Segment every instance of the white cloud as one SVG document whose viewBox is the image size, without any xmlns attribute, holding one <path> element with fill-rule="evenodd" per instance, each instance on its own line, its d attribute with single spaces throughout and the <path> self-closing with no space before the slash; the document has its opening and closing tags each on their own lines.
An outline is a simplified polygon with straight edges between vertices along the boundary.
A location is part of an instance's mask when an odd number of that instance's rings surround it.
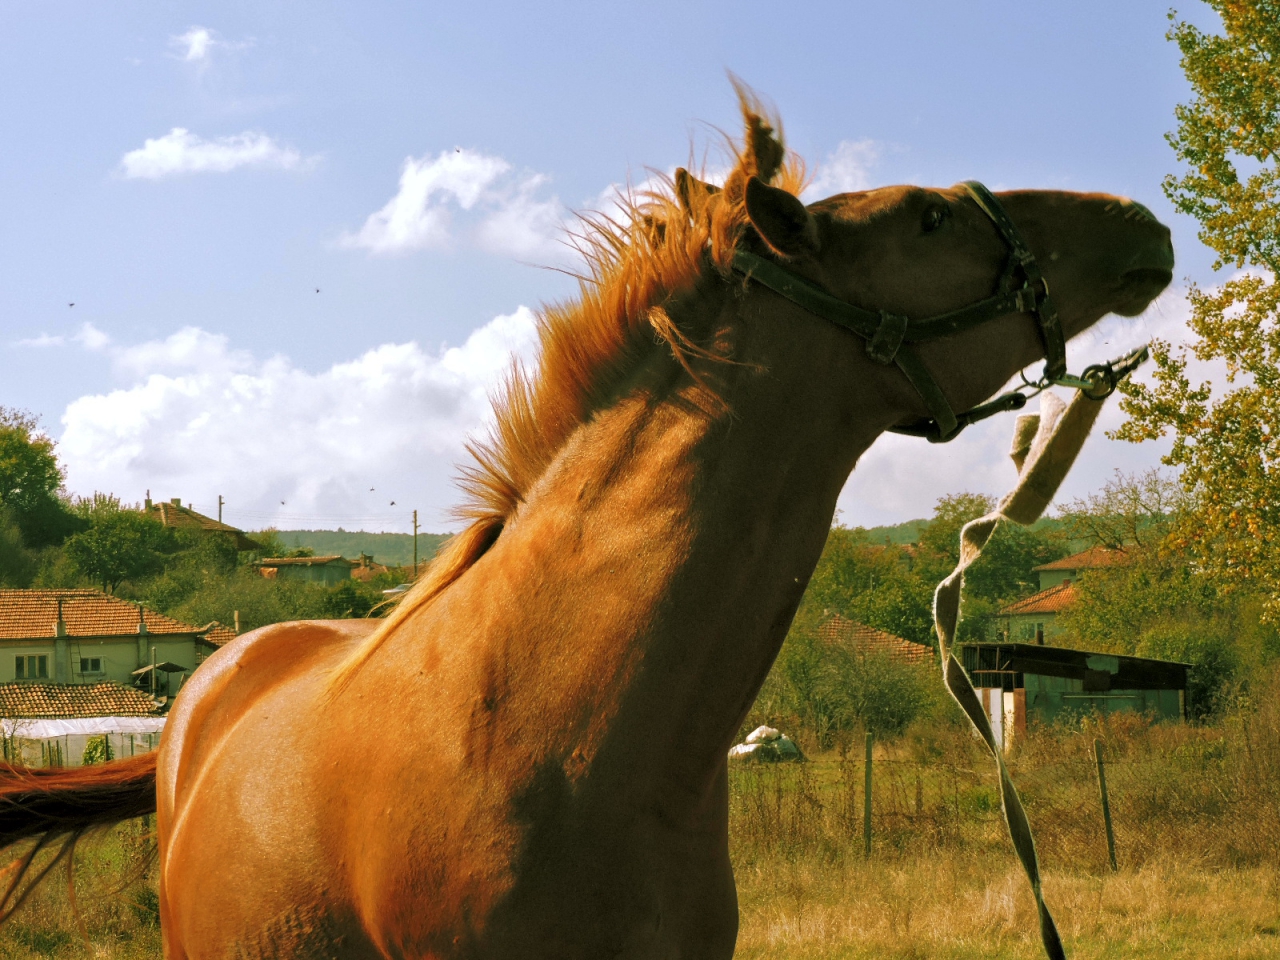
<svg viewBox="0 0 1280 960">
<path fill-rule="evenodd" d="M 802 199 L 808 204 L 832 195 L 869 189 L 875 184 L 870 174 L 882 155 L 882 146 L 870 138 L 857 141 L 842 141 L 823 163 L 818 165 L 815 178 L 802 194 Z"/>
<path fill-rule="evenodd" d="M 110 338 L 102 331 L 97 329 L 92 323 L 85 322 L 75 334 L 69 335 L 42 333 L 36 337 L 17 340 L 14 344 L 21 347 L 40 348 L 61 347 L 71 343 L 77 343 L 90 351 L 99 351 L 106 347 Z"/>
<path fill-rule="evenodd" d="M 537 195 L 547 185 L 547 178 L 540 175 L 515 175 L 511 165 L 502 158 L 459 147 L 434 157 L 407 158 L 402 166 L 398 191 L 382 208 L 369 216 L 359 231 L 342 236 L 340 243 L 347 247 L 364 249 L 376 254 L 393 254 L 465 241 L 491 251 L 515 256 L 555 258 L 560 251 L 555 241 L 563 226 L 562 208 L 557 198 L 541 199 Z"/>
<path fill-rule="evenodd" d="M 126 153 L 121 159 L 121 169 L 124 177 L 134 179 L 155 179 L 184 174 L 214 172 L 221 173 L 244 167 L 274 168 L 291 171 L 302 170 L 314 164 L 316 158 L 305 158 L 294 148 L 281 145 L 264 133 L 250 131 L 206 141 L 184 128 L 175 127 L 168 134 L 154 139 L 147 139 L 142 147 Z"/>
<path fill-rule="evenodd" d="M 203 61 L 209 56 L 215 41 L 213 32 L 207 28 L 199 26 L 192 26 L 186 33 L 170 38 L 170 45 L 178 49 L 182 60 L 188 61 Z"/>
<path fill-rule="evenodd" d="M 533 313 L 522 307 L 475 330 L 462 346 L 428 352 L 415 343 L 384 345 L 318 373 L 302 370 L 282 355 L 263 360 L 231 347 L 228 338 L 195 328 L 182 329 L 166 339 L 108 351 L 115 368 L 130 384 L 110 393 L 80 397 L 66 408 L 59 450 L 67 468 L 69 488 L 80 493 L 106 489 L 134 501 L 149 489 L 160 498 L 176 496 L 210 510 L 221 493 L 230 505 L 225 518 L 243 526 L 322 524 L 403 526 L 414 507 L 438 530 L 454 497 L 450 476 L 463 455 L 463 439 L 489 417 L 488 394 L 506 370 L 512 355 L 530 357 L 535 340 Z"/>
<path fill-rule="evenodd" d="M 192 63 L 203 69 L 209 64 L 216 48 L 227 50 L 241 50 L 253 45 L 254 40 L 229 41 L 222 38 L 216 31 L 203 26 L 193 25 L 185 33 L 170 37 L 169 46 L 176 52 L 172 55 L 185 62 Z"/>
</svg>

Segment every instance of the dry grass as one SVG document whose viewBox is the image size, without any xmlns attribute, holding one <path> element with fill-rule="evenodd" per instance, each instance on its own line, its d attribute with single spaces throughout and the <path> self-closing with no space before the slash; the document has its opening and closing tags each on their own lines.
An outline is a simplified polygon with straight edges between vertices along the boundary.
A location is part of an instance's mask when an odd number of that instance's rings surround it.
<svg viewBox="0 0 1280 960">
<path fill-rule="evenodd" d="M 1024 877 L 1008 863 L 936 857 L 927 860 L 892 864 L 850 862 L 840 868 L 809 862 L 780 862 L 739 872 L 742 918 L 738 958 L 783 957 L 793 960 L 955 958 L 1035 958 L 1043 956 L 1036 930 L 1034 908 Z M 1169 860 L 1115 875 L 1049 874 L 1045 888 L 1071 956 L 1077 960 L 1115 957 L 1207 960 L 1275 957 L 1280 955 L 1280 885 L 1275 868 L 1208 870 Z"/>
</svg>

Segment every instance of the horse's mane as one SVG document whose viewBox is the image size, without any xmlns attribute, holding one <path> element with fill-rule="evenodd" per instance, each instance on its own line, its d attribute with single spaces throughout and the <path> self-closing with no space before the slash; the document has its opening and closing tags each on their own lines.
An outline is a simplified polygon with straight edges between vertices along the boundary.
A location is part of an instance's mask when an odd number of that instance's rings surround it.
<svg viewBox="0 0 1280 960">
<path fill-rule="evenodd" d="M 746 86 L 734 80 L 746 129 L 742 144 L 730 144 L 734 164 L 721 190 L 703 190 L 691 197 L 689 181 L 656 174 L 651 188 L 619 196 L 619 214 L 582 215 L 575 245 L 586 261 L 577 299 L 543 308 L 537 319 L 541 355 L 533 373 L 515 361 L 494 401 L 495 423 L 487 440 L 467 444 L 473 463 L 462 468 L 463 503 L 456 513 L 468 526 L 450 540 L 389 617 L 344 663 L 334 678 L 340 687 L 405 619 L 437 598 L 487 551 L 537 480 L 544 474 L 572 433 L 609 400 L 622 381 L 656 350 L 668 350 L 689 373 L 691 357 L 710 357 L 671 317 L 665 307 L 672 297 L 691 289 L 709 263 L 724 275 L 729 274 L 733 252 L 749 226 L 745 205 L 745 185 L 753 176 L 798 195 L 804 184 L 804 163 L 785 150 L 778 121 Z"/>
</svg>

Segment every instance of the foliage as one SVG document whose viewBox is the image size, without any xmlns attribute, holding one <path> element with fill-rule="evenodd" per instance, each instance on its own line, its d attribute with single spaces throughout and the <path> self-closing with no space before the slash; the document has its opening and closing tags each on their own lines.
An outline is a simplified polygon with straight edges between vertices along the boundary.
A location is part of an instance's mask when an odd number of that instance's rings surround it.
<svg viewBox="0 0 1280 960">
<path fill-rule="evenodd" d="M 88 737 L 81 762 L 85 766 L 106 762 L 114 758 L 108 734 Z"/>
<path fill-rule="evenodd" d="M 1182 66 L 1195 94 L 1191 103 L 1177 107 L 1178 129 L 1167 137 L 1186 170 L 1165 180 L 1165 191 L 1177 208 L 1201 221 L 1200 239 L 1217 252 L 1217 265 L 1248 269 L 1214 290 L 1192 287 L 1189 297 L 1193 310 L 1190 326 L 1197 338 L 1190 351 L 1159 340 L 1152 345 L 1156 364 L 1153 384 L 1123 383 L 1128 420 L 1115 435 L 1134 442 L 1173 434 L 1173 447 L 1164 462 L 1180 468 L 1183 487 L 1194 495 L 1194 508 L 1178 533 L 1200 563 L 1230 584 L 1266 586 L 1266 615 L 1280 620 L 1280 282 L 1280 5 L 1274 0 L 1207 0 L 1222 20 L 1224 34 L 1209 34 L 1175 17 L 1169 36 L 1179 45 Z M 1226 384 L 1192 383 L 1187 368 L 1190 358 L 1222 361 L 1226 368 Z"/>
<path fill-rule="evenodd" d="M 8 507 L 0 504 L 0 586 L 17 587 L 27 587 L 31 582 L 37 570 L 37 559 L 33 551 L 27 549 L 21 530 Z"/>
<path fill-rule="evenodd" d="M 862 651 L 843 644 L 823 642 L 818 633 L 819 621 L 810 620 L 793 629 L 747 723 L 749 727 L 764 722 L 800 733 L 818 749 L 846 748 L 854 734 L 869 730 L 879 739 L 895 739 L 918 718 L 933 711 L 939 698 L 940 684 L 930 668 L 894 661 L 884 653 Z"/>
<path fill-rule="evenodd" d="M 73 506 L 77 514 L 86 524 L 87 528 L 69 537 L 65 544 L 66 555 L 72 566 L 82 575 L 109 592 L 126 579 L 135 579 L 158 570 L 162 563 L 162 553 L 170 543 L 169 534 L 161 523 L 135 508 L 123 507 L 117 497 L 96 492 L 92 498 L 79 499 Z"/>
<path fill-rule="evenodd" d="M 1198 618 L 1192 619 L 1168 617 L 1147 628 L 1142 634 L 1137 645 L 1136 653 L 1141 656 L 1189 663 L 1187 686 L 1188 713 L 1191 718 L 1202 722 L 1223 711 L 1230 701 L 1240 664 L 1238 655 L 1231 638 L 1231 624 L 1223 618 Z"/>
<path fill-rule="evenodd" d="M 1142 631 L 1171 617 L 1211 616 L 1223 603 L 1219 587 L 1212 578 L 1188 564 L 1184 556 L 1165 550 L 1132 546 L 1126 550 L 1126 560 L 1107 567 L 1084 571 L 1075 585 L 1077 602 L 1057 615 L 1058 624 L 1083 647 L 1132 655 Z"/>
<path fill-rule="evenodd" d="M 21 532 L 25 546 L 32 548 L 58 543 L 78 526 L 61 496 L 63 475 L 54 451 L 54 440 L 38 431 L 38 419 L 21 411 L 0 407 L 0 503 Z"/>
<path fill-rule="evenodd" d="M 1152 548 L 1162 545 L 1174 525 L 1186 512 L 1190 504 L 1180 485 L 1156 468 L 1140 474 L 1128 475 L 1116 469 L 1113 479 L 1105 483 L 1101 491 L 1079 498 L 1060 508 L 1059 516 L 1064 534 L 1072 540 L 1107 549 Z"/>
</svg>

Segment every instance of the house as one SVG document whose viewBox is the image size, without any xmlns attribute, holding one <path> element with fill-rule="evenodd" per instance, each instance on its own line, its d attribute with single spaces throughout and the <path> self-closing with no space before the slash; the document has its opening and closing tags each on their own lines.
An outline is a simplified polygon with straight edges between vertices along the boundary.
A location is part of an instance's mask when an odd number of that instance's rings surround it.
<svg viewBox="0 0 1280 960">
<path fill-rule="evenodd" d="M 819 626 L 819 639 L 830 645 L 844 647 L 863 654 L 883 654 L 894 662 L 914 664 L 932 664 L 935 658 L 932 648 L 848 619 L 836 613 Z"/>
<path fill-rule="evenodd" d="M 174 498 L 169 501 L 152 502 L 149 492 L 144 502 L 143 513 L 151 517 L 170 529 L 191 531 L 203 534 L 221 533 L 230 535 L 235 539 L 237 551 L 248 551 L 261 550 L 262 546 L 247 536 L 244 531 L 199 513 L 189 507 L 182 506 L 180 498 Z"/>
<path fill-rule="evenodd" d="M 1062 632 L 1057 623 L 1056 615 L 1070 606 L 1076 599 L 1075 583 L 1082 572 L 1114 565 L 1128 559 L 1125 551 L 1099 547 L 1093 547 L 1082 552 L 1033 568 L 1039 577 L 1040 592 L 1007 605 L 997 612 L 1002 621 L 1002 635 L 1008 641 L 1044 643 Z"/>
<path fill-rule="evenodd" d="M 202 629 L 95 590 L 32 590 L 0 589 L 0 683 L 73 684 L 100 684 L 106 682 L 129 686 L 144 682 L 149 692 L 161 697 L 176 694 L 185 676 L 193 672 L 205 653 L 218 647 Z M 151 671 L 139 682 L 137 672 L 155 663 L 177 667 L 169 672 Z"/>
<path fill-rule="evenodd" d="M 1136 712 L 1150 714 L 1161 720 L 1185 720 L 1188 665 L 1177 662 L 1076 650 L 1035 644 L 998 642 L 960 644 L 959 656 L 990 719 L 998 742 L 1007 748 L 1025 732 L 1029 721 L 1049 723 L 1064 717 L 1089 713 Z"/>
<path fill-rule="evenodd" d="M 270 579 L 297 580 L 329 586 L 351 578 L 353 567 L 357 566 L 359 562 L 349 560 L 339 555 L 321 556 L 289 557 L 263 559 L 255 564 L 262 576 Z"/>
<path fill-rule="evenodd" d="M 375 562 L 372 555 L 361 553 L 356 561 L 353 561 L 353 567 L 351 573 L 351 578 L 367 583 L 382 574 L 389 573 L 391 568 L 386 565 Z"/>
<path fill-rule="evenodd" d="M 162 704 L 142 690 L 105 681 L 86 684 L 57 684 L 33 682 L 0 683 L 0 728 L 4 761 L 33 767 L 70 766 L 80 765 L 90 739 L 101 739 L 109 757 L 125 757 L 155 749 L 166 720 L 160 713 Z"/>
</svg>

